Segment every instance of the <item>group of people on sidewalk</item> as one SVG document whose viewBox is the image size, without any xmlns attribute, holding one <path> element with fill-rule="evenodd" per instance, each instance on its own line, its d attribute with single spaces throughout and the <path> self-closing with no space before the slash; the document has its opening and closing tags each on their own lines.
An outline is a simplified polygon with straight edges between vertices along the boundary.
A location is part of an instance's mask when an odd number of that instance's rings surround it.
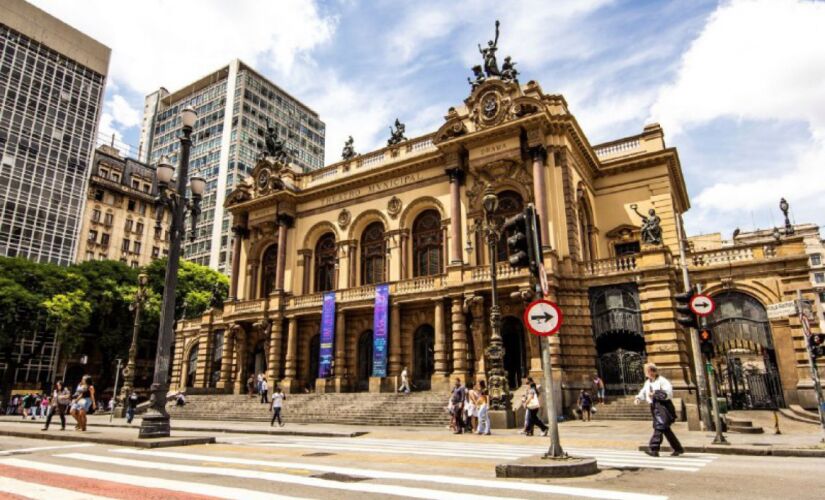
<svg viewBox="0 0 825 500">
<path fill-rule="evenodd" d="M 448 403 L 447 410 L 451 416 L 450 428 L 454 434 L 471 433 L 482 435 L 490 435 L 489 396 L 486 384 L 483 380 L 478 382 L 469 390 L 465 387 L 460 378 L 456 378 Z"/>
<path fill-rule="evenodd" d="M 61 430 L 65 430 L 67 412 L 75 419 L 76 423 L 75 429 L 83 432 L 87 431 L 87 415 L 98 407 L 95 397 L 95 389 L 90 375 L 84 375 L 73 393 L 59 380 L 54 383 L 51 395 L 43 398 L 48 402 L 48 407 L 45 425 L 42 430 L 47 431 L 55 414 L 61 421 Z"/>
</svg>

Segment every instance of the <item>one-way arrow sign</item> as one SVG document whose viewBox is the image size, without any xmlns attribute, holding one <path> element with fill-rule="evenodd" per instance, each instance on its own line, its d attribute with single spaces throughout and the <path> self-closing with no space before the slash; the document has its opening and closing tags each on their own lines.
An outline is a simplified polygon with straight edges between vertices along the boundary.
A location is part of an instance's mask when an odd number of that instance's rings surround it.
<svg viewBox="0 0 825 500">
<path fill-rule="evenodd" d="M 562 313 L 559 307 L 555 303 L 541 299 L 531 303 L 526 307 L 523 319 L 526 327 L 532 334 L 540 336 L 548 336 L 557 334 L 562 323 Z"/>
</svg>

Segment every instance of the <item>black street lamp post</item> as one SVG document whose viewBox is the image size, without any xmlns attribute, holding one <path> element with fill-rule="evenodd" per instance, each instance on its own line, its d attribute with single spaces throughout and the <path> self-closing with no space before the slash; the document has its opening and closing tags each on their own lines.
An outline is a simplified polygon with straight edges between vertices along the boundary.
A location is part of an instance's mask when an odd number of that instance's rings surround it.
<svg viewBox="0 0 825 500">
<path fill-rule="evenodd" d="M 181 145 L 180 161 L 176 189 L 170 187 L 175 168 L 163 157 L 157 167 L 158 188 L 156 230 L 160 229 L 165 208 L 169 208 L 170 214 L 169 232 L 170 236 L 168 259 L 166 270 L 153 380 L 150 390 L 150 406 L 143 418 L 139 433 L 140 438 L 168 437 L 170 433 L 170 417 L 166 410 L 166 398 L 169 388 L 169 369 L 171 358 L 171 347 L 174 335 L 175 311 L 175 298 L 182 236 L 186 211 L 191 214 L 191 239 L 194 239 L 197 220 L 200 213 L 200 202 L 205 186 L 205 180 L 200 177 L 188 178 L 189 159 L 192 142 L 191 137 L 197 114 L 190 106 L 181 110 L 182 133 L 179 138 Z M 187 180 L 191 194 L 191 199 L 186 198 Z"/>
<path fill-rule="evenodd" d="M 141 314 L 143 305 L 146 299 L 147 293 L 146 286 L 148 282 L 148 276 L 144 273 L 140 273 L 138 279 L 138 286 L 132 303 L 129 307 L 135 314 L 133 325 L 133 332 L 126 366 L 123 370 L 123 385 L 118 398 L 118 404 L 116 410 L 112 413 L 119 418 L 123 417 L 125 409 L 125 405 L 126 401 L 133 389 L 134 380 L 136 371 L 136 362 L 138 338 L 141 324 Z"/>
</svg>

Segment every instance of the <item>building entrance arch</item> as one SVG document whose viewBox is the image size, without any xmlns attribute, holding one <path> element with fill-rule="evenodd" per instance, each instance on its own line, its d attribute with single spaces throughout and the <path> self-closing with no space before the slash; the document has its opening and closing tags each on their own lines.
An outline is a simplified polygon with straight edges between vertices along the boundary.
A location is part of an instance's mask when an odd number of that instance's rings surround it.
<svg viewBox="0 0 825 500">
<path fill-rule="evenodd" d="M 248 375 L 251 374 L 256 376 L 261 373 L 265 373 L 267 368 L 267 359 L 266 344 L 265 340 L 262 340 L 257 343 L 252 351 L 251 356 L 249 356 L 247 364 L 247 371 Z"/>
<path fill-rule="evenodd" d="M 365 330 L 360 336 L 358 340 L 357 353 L 357 390 L 361 391 L 365 391 L 369 390 L 369 379 L 372 374 L 373 342 L 373 330 Z"/>
<path fill-rule="evenodd" d="M 501 333 L 505 351 L 504 358 L 504 367 L 507 372 L 508 382 L 511 388 L 515 389 L 521 386 L 523 381 L 528 375 L 527 356 L 525 342 L 525 332 L 521 320 L 512 316 L 508 316 L 502 319 Z"/>
<path fill-rule="evenodd" d="M 644 382 L 643 366 L 646 359 L 644 334 L 642 330 L 638 292 L 634 284 L 623 284 L 589 289 L 589 295 L 593 333 L 598 359 L 598 371 L 605 385 L 605 392 L 609 394 L 624 395 L 635 393 Z"/>
<path fill-rule="evenodd" d="M 717 308 L 708 319 L 708 323 L 713 332 L 715 376 L 718 392 L 726 398 L 732 409 L 776 409 L 785 405 L 772 335 L 766 309 L 758 300 L 747 294 L 736 291 L 727 291 L 714 295 Z"/>
<path fill-rule="evenodd" d="M 196 343 L 190 347 L 189 351 L 189 355 L 187 359 L 187 370 L 186 387 L 194 387 L 196 375 L 197 368 L 198 354 L 199 345 Z"/>
<path fill-rule="evenodd" d="M 431 378 L 434 373 L 434 330 L 432 326 L 427 323 L 418 327 L 415 332 L 413 338 L 413 356 L 412 383 L 415 388 L 421 390 L 429 390 L 431 386 Z"/>
</svg>

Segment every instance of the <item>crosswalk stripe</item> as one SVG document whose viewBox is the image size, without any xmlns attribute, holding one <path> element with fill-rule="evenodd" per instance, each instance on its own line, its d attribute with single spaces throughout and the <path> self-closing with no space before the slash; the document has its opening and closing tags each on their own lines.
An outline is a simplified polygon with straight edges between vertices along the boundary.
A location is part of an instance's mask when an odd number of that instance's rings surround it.
<svg viewBox="0 0 825 500">
<path fill-rule="evenodd" d="M 566 486 L 491 480 L 480 478 L 467 478 L 456 476 L 447 476 L 342 467 L 332 465 L 249 459 L 233 457 L 194 454 L 190 453 L 149 450 L 124 449 L 109 450 L 115 453 L 146 457 L 153 457 L 202 462 L 225 463 L 252 466 L 258 466 L 337 473 L 379 479 L 399 480 L 475 487 L 491 489 L 523 491 L 580 497 L 616 500 L 665 500 L 668 497 L 635 493 Z"/>
<path fill-rule="evenodd" d="M 189 482 L 152 477 L 151 482 L 151 487 L 167 490 L 234 500 L 240 498 L 258 500 L 291 500 L 300 499 L 300 497 L 278 495 L 241 488 L 228 487 L 211 484 Z M 40 471 L 47 467 L 49 472 L 77 477 L 85 477 L 90 475 L 90 469 L 86 468 L 66 466 L 53 463 L 46 464 L 42 462 L 13 458 L 2 458 L 0 463 L 16 467 Z M 147 477 L 103 471 L 98 469 L 93 472 L 94 477 L 99 480 L 124 484 L 132 486 L 147 487 Z"/>
<path fill-rule="evenodd" d="M 299 476 L 289 474 L 240 469 L 231 469 L 152 462 L 78 453 L 70 453 L 59 456 L 76 460 L 128 467 L 225 476 L 249 479 L 258 479 L 275 482 L 336 490 L 371 493 L 429 499 L 441 499 L 446 496 L 460 500 L 510 498 L 514 497 L 494 497 L 456 492 L 423 488 L 369 483 L 348 483 L 318 478 Z"/>
<path fill-rule="evenodd" d="M 110 497 L 105 497 L 82 492 L 76 492 L 68 489 L 49 486 L 33 482 L 29 482 L 7 477 L 2 477 L 0 484 L 0 492 L 11 494 L 33 499 L 50 498 L 65 500 L 110 500 Z"/>
<path fill-rule="evenodd" d="M 318 445 L 313 446 L 309 445 L 294 443 L 261 443 L 261 446 L 277 448 L 320 449 L 346 451 L 361 451 L 373 453 L 434 456 L 453 457 L 460 456 L 465 457 L 472 456 L 476 458 L 515 459 L 519 458 L 523 455 L 517 454 L 490 454 L 482 453 L 477 455 L 466 452 L 459 454 L 457 452 L 449 451 L 440 452 L 434 451 L 393 448 L 369 447 L 352 446 L 328 444 L 322 446 Z"/>
<path fill-rule="evenodd" d="M 93 446 L 93 444 L 87 443 L 81 444 L 61 445 L 53 446 L 49 446 L 26 448 L 18 449 L 4 450 L 0 451 L 0 456 L 7 456 L 11 455 L 28 453 L 40 451 L 74 448 L 86 447 Z"/>
</svg>

